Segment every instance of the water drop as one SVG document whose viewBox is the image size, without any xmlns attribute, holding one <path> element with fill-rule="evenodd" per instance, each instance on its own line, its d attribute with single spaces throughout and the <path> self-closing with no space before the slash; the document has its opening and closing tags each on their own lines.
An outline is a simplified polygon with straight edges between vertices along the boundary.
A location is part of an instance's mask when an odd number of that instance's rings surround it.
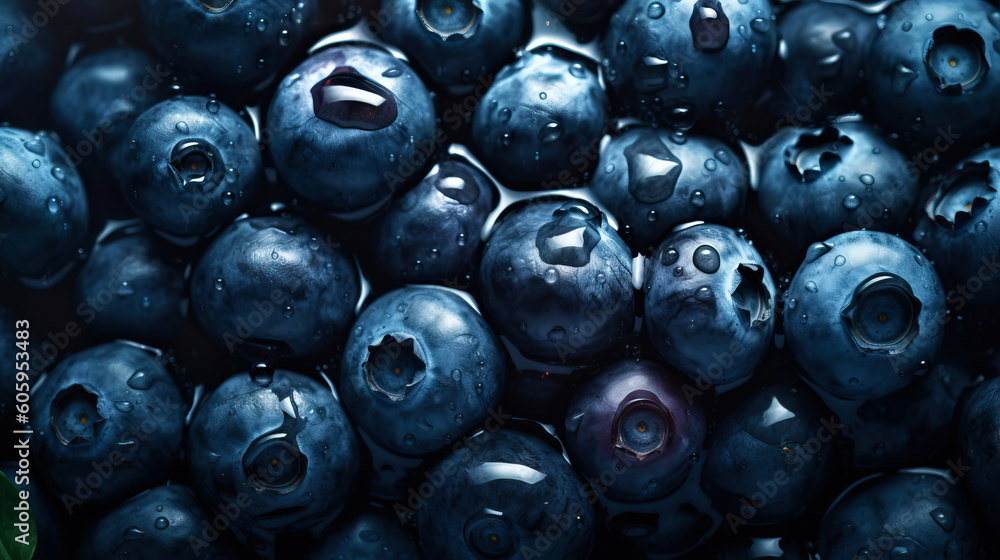
<svg viewBox="0 0 1000 560">
<path fill-rule="evenodd" d="M 141 540 L 146 534 L 135 526 L 130 526 L 132 527 L 127 528 L 123 534 L 123 539 L 126 541 L 134 541 Z"/>
<path fill-rule="evenodd" d="M 955 520 L 953 515 L 945 508 L 936 508 L 930 512 L 932 519 L 943 529 L 950 534 L 955 528 Z"/>
<path fill-rule="evenodd" d="M 750 23 L 750 27 L 755 31 L 762 33 L 767 33 L 770 29 L 770 20 L 762 18 L 753 18 Z"/>
<path fill-rule="evenodd" d="M 54 214 L 58 212 L 61 207 L 61 202 L 58 198 L 54 197 L 50 197 L 47 201 L 46 205 L 49 212 Z"/>
<path fill-rule="evenodd" d="M 705 194 L 701 190 L 697 190 L 692 192 L 690 196 L 690 203 L 694 206 L 700 208 L 705 206 L 706 200 Z"/>
<path fill-rule="evenodd" d="M 647 217 L 648 221 L 652 222 L 656 221 L 657 217 L 656 211 L 655 210 L 651 210 L 647 213 Z"/>
<path fill-rule="evenodd" d="M 402 69 L 397 66 L 395 66 L 386 70 L 382 73 L 383 77 L 393 78 L 398 77 L 402 75 Z"/>
<path fill-rule="evenodd" d="M 858 208 L 861 203 L 861 199 L 854 194 L 848 194 L 842 201 L 844 208 L 851 210 Z"/>
<path fill-rule="evenodd" d="M 843 266 L 846 262 L 846 258 L 842 255 L 838 255 L 835 259 L 834 264 L 837 266 Z"/>
<path fill-rule="evenodd" d="M 543 143 L 551 143 L 558 139 L 561 135 L 562 131 L 558 123 L 554 122 L 550 122 L 541 129 L 539 133 L 539 140 Z"/>
<path fill-rule="evenodd" d="M 186 122 L 182 121 L 180 121 L 176 123 L 175 128 L 180 132 L 183 134 L 188 134 L 189 132 L 189 127 Z"/>
<path fill-rule="evenodd" d="M 251 380 L 257 385 L 261 387 L 269 387 L 273 381 L 274 371 L 273 366 L 265 362 L 259 362 L 252 365 L 250 372 Z"/>
<path fill-rule="evenodd" d="M 570 66 L 569 73 L 573 76 L 577 78 L 581 78 L 581 79 L 585 77 L 585 71 L 583 65 L 579 63 L 575 63 Z"/>
<path fill-rule="evenodd" d="M 853 377 L 849 379 L 849 384 L 853 386 L 857 386 L 860 382 L 858 378 L 854 377 Z"/>
<path fill-rule="evenodd" d="M 674 248 L 669 248 L 660 254 L 660 263 L 665 266 L 669 266 L 674 264 L 678 259 L 679 255 L 678 251 Z"/>
<path fill-rule="evenodd" d="M 814 293 L 818 291 L 817 285 L 812 281 L 807 281 L 805 285 L 805 289 L 810 292 Z"/>
<path fill-rule="evenodd" d="M 874 184 L 875 180 L 873 176 L 869 174 L 862 174 L 859 178 L 862 183 L 868 186 Z"/>
<path fill-rule="evenodd" d="M 115 407 L 120 411 L 125 412 L 130 412 L 134 409 L 134 405 L 130 402 L 126 401 L 120 401 L 115 403 Z"/>
<path fill-rule="evenodd" d="M 710 286 L 700 286 L 695 292 L 695 299 L 702 302 L 709 302 L 714 298 L 714 294 Z"/>
<path fill-rule="evenodd" d="M 36 168 L 36 169 L 40 167 L 42 165 L 41 164 L 40 160 L 36 159 L 31 162 L 32 167 Z"/>
<path fill-rule="evenodd" d="M 908 21 L 906 21 L 901 25 L 901 29 L 905 32 L 909 32 L 912 28 L 912 22 Z"/>
<path fill-rule="evenodd" d="M 548 268 L 545 272 L 543 276 L 545 281 L 550 284 L 555 283 L 558 279 L 559 275 L 557 271 L 553 268 Z"/>
<path fill-rule="evenodd" d="M 215 114 L 219 112 L 221 105 L 218 100 L 213 98 L 209 100 L 206 104 L 206 108 L 210 113 Z"/>
<path fill-rule="evenodd" d="M 147 390 L 153 383 L 153 378 L 141 370 L 136 370 L 127 381 L 127 385 L 131 388 L 137 390 Z"/>
<path fill-rule="evenodd" d="M 701 271 L 708 274 L 713 274 L 719 270 L 721 260 L 718 252 L 714 247 L 707 245 L 703 245 L 696 248 L 693 258 L 693 264 Z"/>
<path fill-rule="evenodd" d="M 169 525 L 169 520 L 164 517 L 159 517 L 155 520 L 154 525 L 156 529 L 162 530 L 166 529 Z"/>
<path fill-rule="evenodd" d="M 653 2 L 648 6 L 647 10 L 647 14 L 650 19 L 658 19 L 662 17 L 665 13 L 665 9 L 663 5 L 659 2 Z"/>
<path fill-rule="evenodd" d="M 511 118 L 512 114 L 511 109 L 507 108 L 503 108 L 500 112 L 500 119 L 501 123 L 508 123 Z"/>
<path fill-rule="evenodd" d="M 545 92 L 541 92 L 539 93 L 539 97 L 542 101 L 543 100 L 547 99 L 547 93 Z"/>
<path fill-rule="evenodd" d="M 565 338 L 566 332 L 562 327 L 557 326 L 550 330 L 546 337 L 551 341 L 556 342 L 563 340 Z"/>
<path fill-rule="evenodd" d="M 216 290 L 220 291 L 224 289 L 226 284 L 225 283 L 224 279 L 220 278 L 217 278 L 214 283 L 214 286 Z"/>
<path fill-rule="evenodd" d="M 65 172 L 62 168 L 58 167 L 54 167 L 51 172 L 54 178 L 58 181 L 62 182 L 66 176 Z"/>
<path fill-rule="evenodd" d="M 710 158 L 705 161 L 704 166 L 708 171 L 715 171 L 717 168 L 717 164 L 715 160 Z"/>
<path fill-rule="evenodd" d="M 284 307 L 282 314 L 284 318 L 289 319 L 293 317 L 294 315 L 294 308 L 290 305 Z"/>
<path fill-rule="evenodd" d="M 221 196 L 222 203 L 226 206 L 230 206 L 234 203 L 236 196 L 232 191 L 224 191 Z"/>
<path fill-rule="evenodd" d="M 975 224 L 974 228 L 976 232 L 981 233 L 985 232 L 987 229 L 987 225 L 985 222 L 981 221 Z"/>
</svg>

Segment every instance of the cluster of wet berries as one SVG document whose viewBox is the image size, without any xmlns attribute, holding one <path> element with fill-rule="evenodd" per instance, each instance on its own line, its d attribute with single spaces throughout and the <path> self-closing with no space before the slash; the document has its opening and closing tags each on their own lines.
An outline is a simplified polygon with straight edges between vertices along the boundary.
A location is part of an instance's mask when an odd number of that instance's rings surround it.
<svg viewBox="0 0 1000 560">
<path fill-rule="evenodd" d="M 1000 8 L 984 0 L 84 0 L 0 0 L 0 462 L 2 496 L 30 491 L 37 559 L 179 558 L 446 559 L 982 560 L 1000 555 L 989 534 L 1000 527 L 1000 240 L 1000 148 L 989 145 L 1000 131 Z M 0 526 L 0 557 L 22 558 Z"/>
</svg>

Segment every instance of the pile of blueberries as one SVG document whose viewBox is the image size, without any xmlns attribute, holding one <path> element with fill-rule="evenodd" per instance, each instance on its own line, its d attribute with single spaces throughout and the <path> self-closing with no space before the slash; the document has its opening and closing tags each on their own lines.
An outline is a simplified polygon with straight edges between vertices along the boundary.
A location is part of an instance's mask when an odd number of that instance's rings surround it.
<svg viewBox="0 0 1000 560">
<path fill-rule="evenodd" d="M 980 560 L 1000 558 L 992 532 L 1000 527 L 1000 145 L 1000 30 L 1000 7 L 992 0 L 0 0 L 0 470 L 4 496 L 30 492 L 36 559 L 390 559 Z"/>
</svg>

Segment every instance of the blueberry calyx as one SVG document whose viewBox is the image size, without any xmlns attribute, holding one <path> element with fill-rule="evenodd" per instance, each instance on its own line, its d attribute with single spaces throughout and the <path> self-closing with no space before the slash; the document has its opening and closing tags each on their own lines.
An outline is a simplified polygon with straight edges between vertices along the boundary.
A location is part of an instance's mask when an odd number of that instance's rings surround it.
<svg viewBox="0 0 1000 560">
<path fill-rule="evenodd" d="M 419 345 L 412 337 L 396 334 L 386 334 L 377 345 L 368 346 L 368 354 L 362 365 L 366 381 L 371 390 L 395 402 L 404 400 L 408 392 L 422 381 L 427 373 L 425 363 L 421 357 L 422 352 Z"/>
<path fill-rule="evenodd" d="M 987 206 L 997 196 L 997 185 L 1000 185 L 1000 174 L 985 161 L 966 163 L 947 177 L 927 203 L 926 210 L 928 216 L 938 224 L 950 229 L 960 228 L 971 220 L 979 211 Z"/>
<path fill-rule="evenodd" d="M 983 38 L 973 30 L 967 29 L 958 30 L 953 26 L 946 26 L 936 30 L 928 47 L 924 60 L 930 78 L 935 81 L 938 91 L 948 94 L 957 95 L 969 92 L 979 84 L 989 71 L 989 64 L 985 56 L 984 43 Z"/>
<path fill-rule="evenodd" d="M 835 127 L 828 126 L 819 131 L 802 133 L 795 144 L 785 150 L 784 155 L 785 163 L 790 173 L 804 183 L 814 181 L 842 161 L 841 152 L 855 143 Z"/>
<path fill-rule="evenodd" d="M 615 415 L 612 429 L 613 445 L 641 461 L 650 454 L 662 451 L 672 440 L 675 430 L 672 416 L 656 395 L 648 391 L 636 390 L 622 400 Z"/>
<path fill-rule="evenodd" d="M 463 39 L 472 37 L 478 30 L 482 20 L 483 12 L 479 0 L 417 0 L 416 13 L 420 21 L 427 30 L 435 34 L 443 41 Z"/>
<path fill-rule="evenodd" d="M 491 560 L 508 558 L 516 551 L 514 539 L 509 526 L 502 513 L 491 510 L 484 510 L 468 519 L 464 528 L 464 539 L 478 560 Z"/>
<path fill-rule="evenodd" d="M 315 84 L 311 89 L 314 111 L 316 117 L 344 128 L 352 128 L 369 131 L 377 130 L 388 127 L 397 119 L 398 109 L 395 97 L 388 89 L 349 66 L 336 67 L 328 77 Z"/>
<path fill-rule="evenodd" d="M 225 165 L 215 165 L 215 158 L 218 151 L 213 145 L 203 139 L 186 139 L 177 143 L 172 150 L 169 166 L 172 172 L 186 191 L 196 188 L 202 192 L 210 191 L 214 186 L 218 185 L 225 175 Z"/>
<path fill-rule="evenodd" d="M 99 413 L 97 394 L 79 384 L 74 384 L 60 392 L 54 400 L 50 423 L 57 438 L 63 445 L 82 445 L 94 443 L 97 439 L 104 426 L 105 417 Z"/>
<path fill-rule="evenodd" d="M 919 319 L 921 303 L 914 295 L 911 288 L 907 282 L 895 274 L 881 273 L 868 278 L 857 287 L 851 302 L 842 312 L 842 317 L 847 321 L 856 344 L 866 352 L 887 352 L 891 354 L 897 354 L 905 350 L 919 333 Z"/>
<path fill-rule="evenodd" d="M 732 299 L 738 315 L 747 327 L 752 328 L 767 322 L 771 316 L 771 294 L 763 282 L 764 268 L 755 264 L 744 263 L 737 266 L 737 273 L 739 280 L 732 294 Z"/>
</svg>

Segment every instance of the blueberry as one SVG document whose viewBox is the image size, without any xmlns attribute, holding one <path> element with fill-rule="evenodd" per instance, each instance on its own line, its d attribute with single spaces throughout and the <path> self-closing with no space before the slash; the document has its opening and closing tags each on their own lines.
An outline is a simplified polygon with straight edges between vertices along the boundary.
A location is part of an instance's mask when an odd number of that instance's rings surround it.
<svg viewBox="0 0 1000 560">
<path fill-rule="evenodd" d="M 509 182 L 532 188 L 563 188 L 572 186 L 576 178 L 586 171 L 596 157 L 598 144 L 605 128 L 607 99 L 596 73 L 587 59 L 555 49 L 524 52 L 516 62 L 501 69 L 474 114 L 472 126 L 472 142 L 474 150 L 491 172 Z"/>
<path fill-rule="evenodd" d="M 897 237 L 881 232 L 856 231 L 841 234 L 810 247 L 788 290 L 784 324 L 788 344 L 809 380 L 824 390 L 844 399 L 864 400 L 882 397 L 907 385 L 917 370 L 934 359 L 942 338 L 946 306 L 940 280 L 927 259 L 914 247 Z"/>
<path fill-rule="evenodd" d="M 192 302 L 198 319 L 209 334 L 231 352 L 238 350 L 252 359 L 269 359 L 279 356 L 300 356 L 316 352 L 333 341 L 340 341 L 351 322 L 360 291 L 360 280 L 352 256 L 320 231 L 299 218 L 289 217 L 254 217 L 236 221 L 216 237 L 203 255 L 194 272 L 191 287 Z"/>
<path fill-rule="evenodd" d="M 912 213 L 919 188 L 917 178 L 911 171 L 910 163 L 869 125 L 860 123 L 839 123 L 816 128 L 785 128 L 765 144 L 769 150 L 760 172 L 759 207 L 775 232 L 801 249 L 841 232 L 862 229 L 893 232 L 899 231 Z"/>
<path fill-rule="evenodd" d="M 996 260 L 1000 247 L 991 232 L 1000 229 L 1000 200 L 994 201 L 1000 188 L 1000 148 L 986 148 L 975 152 L 962 160 L 938 182 L 919 215 L 914 237 L 918 246 L 925 249 L 928 257 L 933 260 L 944 284 L 958 290 L 963 301 L 975 304 L 1000 302 L 1000 278 L 996 274 Z"/>
<path fill-rule="evenodd" d="M 428 90 L 405 62 L 375 46 L 347 44 L 334 46 L 309 57 L 280 83 L 270 105 L 267 121 L 271 139 L 270 149 L 279 175 L 299 194 L 327 210 L 347 214 L 376 209 L 385 204 L 395 190 L 408 184 L 435 148 L 435 119 L 432 101 Z"/>
<path fill-rule="evenodd" d="M 897 558 L 931 559 L 976 558 L 980 538 L 971 507 L 950 478 L 938 471 L 927 469 L 914 469 L 893 474 L 868 477 L 849 487 L 834 503 L 820 524 L 819 555 L 825 560 L 850 560 L 864 558 L 876 558 L 888 550 Z"/>
<path fill-rule="evenodd" d="M 383 277 L 402 283 L 456 281 L 469 272 L 474 258 L 480 247 L 482 228 L 497 199 L 494 189 L 484 174 L 472 165 L 461 160 L 453 159 L 436 164 L 420 183 L 394 202 L 380 220 L 374 238 L 374 261 Z"/>
<path fill-rule="evenodd" d="M 504 381 L 505 355 L 499 341 L 476 310 L 458 295 L 443 288 L 407 287 L 389 293 L 376 300 L 361 313 L 345 345 L 341 370 L 344 404 L 360 427 L 379 445 L 401 455 L 423 455 L 449 445 L 454 438 L 481 424 L 498 404 Z"/>
<path fill-rule="evenodd" d="M 333 388 L 299 374 L 276 369 L 270 386 L 261 387 L 244 374 L 233 376 L 223 382 L 198 410 L 190 426 L 188 453 L 194 491 L 218 514 L 237 508 L 231 527 L 241 542 L 260 552 L 270 550 L 275 536 L 284 533 L 323 527 L 341 513 L 359 468 L 359 448 L 356 436 Z"/>
<path fill-rule="evenodd" d="M 726 513 L 726 518 L 739 520 L 737 526 L 780 523 L 800 518 L 817 497 L 828 476 L 833 436 L 821 405 L 804 389 L 786 381 L 756 389 L 741 402 L 723 414 L 714 428 L 711 447 L 701 474 L 702 484 L 720 512 Z M 745 503 L 748 499 L 752 506 L 752 515 L 746 515 Z"/>
<path fill-rule="evenodd" d="M 47 98 L 62 66 L 66 50 L 50 25 L 37 25 L 43 16 L 48 23 L 48 16 L 37 4 L 18 1 L 6 1 L 0 5 L 0 81 L 4 86 L 0 92 L 0 122 L 13 120 L 18 125 L 33 125 L 36 118 L 41 118 L 39 108 L 45 104 L 37 102 Z"/>
<path fill-rule="evenodd" d="M 253 130 L 238 114 L 212 97 L 176 97 L 158 104 L 141 114 L 129 130 L 129 150 L 122 150 L 120 184 L 124 195 L 135 212 L 155 228 L 172 236 L 189 237 L 205 234 L 230 221 L 239 214 L 244 203 L 255 194 L 263 180 L 263 165 Z"/>
<path fill-rule="evenodd" d="M 136 220 L 126 225 L 115 226 L 110 224 L 98 241 L 76 279 L 77 301 L 89 303 L 79 309 L 86 310 L 80 317 L 96 332 L 113 336 L 143 339 L 169 339 L 180 330 L 187 314 L 186 280 L 184 265 L 172 259 L 163 246 L 162 242 L 145 232 L 141 224 Z"/>
<path fill-rule="evenodd" d="M 33 134 L 24 130 L 0 127 L 0 228 L 5 234 L 0 250 L 0 261 L 4 268 L 20 276 L 31 277 L 45 277 L 53 283 L 67 270 L 86 233 L 88 218 L 88 201 L 79 175 L 63 150 L 45 133 Z"/>
<path fill-rule="evenodd" d="M 588 379 L 573 397 L 565 420 L 567 449 L 575 464 L 589 480 L 600 480 L 604 473 L 615 472 L 615 483 L 607 486 L 604 494 L 608 499 L 620 501 L 649 501 L 665 496 L 678 488 L 686 479 L 694 463 L 689 458 L 702 447 L 706 435 L 707 419 L 700 405 L 689 402 L 682 386 L 685 378 L 652 362 L 626 359 L 614 363 Z"/>
<path fill-rule="evenodd" d="M 146 32 L 149 39 L 162 55 L 179 63 L 181 68 L 189 69 L 208 86 L 241 93 L 253 87 L 261 86 L 283 68 L 295 53 L 306 31 L 305 21 L 315 16 L 317 0 L 139 0 Z"/>
<path fill-rule="evenodd" d="M 35 526 L 30 536 L 35 539 L 36 547 L 31 558 L 39 560 L 62 560 L 70 557 L 63 538 L 67 531 L 66 517 L 63 513 L 62 506 L 40 483 L 37 478 L 32 478 L 32 466 L 29 456 L 26 467 L 15 461 L 0 463 L 0 472 L 20 491 L 28 492 L 30 513 Z M 11 502 L 11 509 L 20 504 Z M 15 544 L 14 549 L 21 548 Z M 6 482 L 0 480 L 0 485 Z"/>
<path fill-rule="evenodd" d="M 306 560 L 327 560 L 333 558 L 364 558 L 374 560 L 421 560 L 419 547 L 405 532 L 396 518 L 389 512 L 382 508 L 370 506 L 346 520 L 316 544 L 308 555 Z"/>
<path fill-rule="evenodd" d="M 1000 428 L 1000 378 L 994 378 L 978 386 L 962 407 L 959 418 L 958 446 L 961 451 L 963 463 L 968 467 L 968 484 L 972 498 L 992 528 L 1000 528 L 1000 475 L 1000 464 L 996 460 L 997 453 L 1000 449 L 996 436 Z"/>
<path fill-rule="evenodd" d="M 70 356 L 54 368 L 45 382 L 36 386 L 33 416 L 43 424 L 36 429 L 33 442 L 37 443 L 37 459 L 51 488 L 58 494 L 70 513 L 81 504 L 106 504 L 120 500 L 163 479 L 180 450 L 186 407 L 172 378 L 158 359 L 145 350 L 130 344 L 116 342 L 93 347 Z"/>
<path fill-rule="evenodd" d="M 778 22 L 779 48 L 776 69 L 780 73 L 777 103 L 777 112 L 786 116 L 784 124 L 793 126 L 797 123 L 817 123 L 828 117 L 850 110 L 864 91 L 863 69 L 868 59 L 868 46 L 877 30 L 875 18 L 847 5 L 819 2 L 797 4 L 779 15 Z"/>
<path fill-rule="evenodd" d="M 84 537 L 78 548 L 77 560 L 98 560 L 112 558 L 172 559 L 194 555 L 209 560 L 233 560 L 239 557 L 230 532 L 220 532 L 209 542 L 204 536 L 213 534 L 206 530 L 214 521 L 199 503 L 194 493 L 187 487 L 175 484 L 169 484 L 151 489 L 122 502 L 101 517 L 84 533 Z"/>
<path fill-rule="evenodd" d="M 651 340 L 661 356 L 688 375 L 705 383 L 723 385 L 747 379 L 769 348 L 774 327 L 775 285 L 757 250 L 731 229 L 713 224 L 695 224 L 676 231 L 664 239 L 652 256 L 646 279 L 645 320 Z"/>
<path fill-rule="evenodd" d="M 995 99 L 1000 93 L 1000 75 L 991 66 L 1000 32 L 995 6 L 981 0 L 905 0 L 892 6 L 881 30 L 873 37 L 865 73 L 873 104 L 878 114 L 879 122 L 889 129 L 913 139 L 921 149 L 933 147 L 938 153 L 955 143 L 970 145 L 982 140 L 1000 124 L 1000 115 L 986 99 Z"/>
<path fill-rule="evenodd" d="M 773 59 L 778 44 L 769 1 L 763 0 L 698 0 L 694 2 L 650 2 L 646 0 L 626 0 L 611 18 L 603 40 L 606 79 L 619 104 L 625 111 L 646 121 L 656 120 L 681 129 L 691 128 L 698 116 L 720 109 L 738 110 L 748 106 L 760 87 Z"/>
<path fill-rule="evenodd" d="M 699 136 L 686 136 L 683 143 L 674 142 L 674 135 L 662 130 L 642 127 L 635 127 L 614 138 L 601 150 L 599 163 L 590 184 L 595 194 L 616 216 L 627 223 L 634 243 L 642 248 L 648 247 L 676 225 L 696 220 L 726 221 L 742 210 L 747 191 L 748 179 L 743 160 L 723 143 L 711 138 Z"/>
<path fill-rule="evenodd" d="M 488 87 L 492 76 L 524 40 L 529 24 L 525 6 L 517 0 L 384 0 L 382 10 L 391 15 L 380 32 L 381 36 L 404 50 L 434 83 L 454 93 L 467 93 Z"/>
<path fill-rule="evenodd" d="M 10 364 L 10 366 L 0 369 L 0 385 L 12 394 L 20 384 L 30 380 L 23 377 L 18 379 L 15 356 L 20 350 L 16 345 L 18 341 L 16 337 L 16 322 L 18 318 L 13 312 L 4 305 L 0 303 L 0 359 L 0 363 Z M 22 429 L 14 427 L 15 409 L 16 403 L 12 402 L 8 403 L 6 399 L 0 402 L 0 429 L 8 432 L 12 429 Z M 4 435 L 0 443 L 5 443 L 10 439 L 10 434 Z M 30 348 L 30 338 L 26 345 Z M 30 369 L 26 375 L 31 375 Z"/>
<path fill-rule="evenodd" d="M 122 150 L 128 147 L 128 132 L 135 119 L 145 111 L 166 98 L 168 88 L 163 83 L 169 71 L 145 52 L 129 47 L 115 47 L 93 53 L 78 59 L 64 72 L 54 90 L 50 105 L 53 120 L 63 137 L 69 144 L 74 163 L 78 163 L 95 153 L 109 168 L 117 172 Z"/>
<path fill-rule="evenodd" d="M 973 386 L 974 377 L 972 368 L 947 354 L 932 364 L 919 365 L 915 373 L 918 377 L 907 386 L 886 396 L 862 402 L 856 413 L 857 422 L 845 422 L 844 437 L 851 442 L 852 464 L 864 468 L 898 467 L 926 462 L 948 447 L 952 439 L 952 426 L 962 393 Z"/>
<path fill-rule="evenodd" d="M 509 339 L 522 353 L 548 361 L 581 362 L 595 358 L 617 347 L 634 328 L 634 293 L 630 251 L 597 208 L 582 200 L 539 200 L 531 201 L 512 210 L 497 225 L 485 248 L 479 271 L 484 311 L 498 332 Z"/>
<path fill-rule="evenodd" d="M 445 560 L 471 560 L 544 558 L 582 560 L 590 557 L 595 519 L 593 505 L 580 493 L 582 483 L 562 455 L 542 441 L 532 436 L 508 429 L 478 434 L 431 469 L 430 474 L 440 476 L 442 483 L 415 513 L 424 557 Z"/>
</svg>

